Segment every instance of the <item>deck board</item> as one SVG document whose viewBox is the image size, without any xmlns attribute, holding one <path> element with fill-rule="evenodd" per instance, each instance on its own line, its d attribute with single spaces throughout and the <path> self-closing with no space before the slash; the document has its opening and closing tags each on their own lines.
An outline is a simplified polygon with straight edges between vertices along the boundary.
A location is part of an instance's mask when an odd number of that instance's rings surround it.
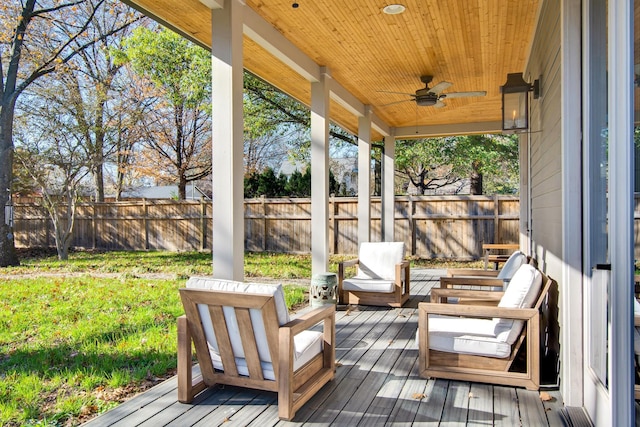
<svg viewBox="0 0 640 427">
<path fill-rule="evenodd" d="M 412 297 L 404 307 L 393 309 L 358 306 L 340 307 L 336 315 L 336 376 L 297 412 L 292 422 L 278 420 L 277 395 L 272 392 L 263 392 L 235 387 L 211 387 L 197 396 L 192 404 L 177 403 L 177 380 L 173 378 L 137 396 L 87 423 L 88 427 L 127 426 L 225 426 L 288 427 L 308 425 L 323 426 L 458 426 L 568 425 L 560 393 L 555 390 L 548 391 L 552 399 L 542 402 L 538 393 L 516 388 L 458 381 L 420 378 L 418 374 L 418 353 L 415 337 L 418 319 L 417 312 L 418 303 L 429 299 L 430 289 L 437 284 L 441 271 L 413 269 L 412 274 Z"/>
</svg>

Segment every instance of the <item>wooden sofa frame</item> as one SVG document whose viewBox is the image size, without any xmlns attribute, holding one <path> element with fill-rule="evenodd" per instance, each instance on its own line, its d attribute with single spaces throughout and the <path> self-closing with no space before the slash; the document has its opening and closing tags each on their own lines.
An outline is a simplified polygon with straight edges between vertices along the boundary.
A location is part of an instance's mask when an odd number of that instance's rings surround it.
<svg viewBox="0 0 640 427">
<path fill-rule="evenodd" d="M 189 404 L 197 394 L 206 388 L 218 384 L 231 385 L 276 392 L 278 396 L 278 411 L 280 419 L 291 420 L 299 408 L 305 403 L 325 384 L 335 377 L 335 305 L 327 305 L 314 310 L 279 327 L 273 295 L 265 295 L 186 288 L 179 290 L 186 314 L 178 318 L 178 401 Z M 323 351 L 294 373 L 293 367 L 294 353 L 293 336 L 321 322 L 323 327 Z M 275 380 L 264 379 L 249 311 L 251 309 L 261 309 Z M 222 307 L 234 307 L 245 355 L 249 376 L 239 375 Z M 219 349 L 224 371 L 214 369 L 197 304 L 207 304 Z M 193 342 L 202 374 L 193 379 L 192 352 L 191 342 Z"/>
<path fill-rule="evenodd" d="M 407 302 L 410 297 L 410 264 L 407 260 L 395 265 L 394 291 L 390 293 L 361 291 L 348 291 L 343 289 L 343 284 L 346 268 L 359 266 L 359 259 L 353 259 L 344 262 L 340 262 L 338 266 L 338 292 L 339 304 L 358 304 L 375 306 L 394 307 L 401 307 Z"/>
<path fill-rule="evenodd" d="M 482 291 L 451 289 L 431 289 L 431 303 L 419 303 L 419 330 L 418 335 L 420 376 L 426 378 L 441 378 L 524 387 L 530 390 L 538 390 L 540 385 L 540 347 L 541 307 L 554 281 L 542 273 L 543 282 L 537 300 L 532 308 L 501 308 L 496 306 L 503 294 L 499 291 Z M 429 314 L 483 318 L 519 319 L 525 322 L 521 333 L 512 346 L 511 353 L 508 358 L 501 358 L 444 352 L 429 349 L 428 318 Z M 493 300 L 495 306 L 447 304 L 441 302 L 450 297 L 476 299 L 484 301 Z M 523 344 L 526 351 L 525 372 L 512 372 L 511 367 Z"/>
</svg>

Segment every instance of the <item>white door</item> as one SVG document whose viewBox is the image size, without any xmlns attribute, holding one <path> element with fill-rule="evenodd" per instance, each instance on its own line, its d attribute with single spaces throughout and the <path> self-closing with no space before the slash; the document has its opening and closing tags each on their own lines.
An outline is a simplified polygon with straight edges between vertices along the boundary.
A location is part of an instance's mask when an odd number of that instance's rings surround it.
<svg viewBox="0 0 640 427">
<path fill-rule="evenodd" d="M 583 174 L 584 216 L 584 256 L 583 269 L 585 289 L 583 306 L 584 332 L 584 396 L 585 408 L 595 425 L 629 425 L 634 416 L 632 392 L 631 319 L 631 299 L 633 295 L 633 167 L 633 93 L 634 80 L 629 72 L 633 58 L 632 33 L 633 25 L 629 17 L 635 16 L 633 0 L 591 0 L 584 2 L 583 76 L 584 92 Z"/>
</svg>

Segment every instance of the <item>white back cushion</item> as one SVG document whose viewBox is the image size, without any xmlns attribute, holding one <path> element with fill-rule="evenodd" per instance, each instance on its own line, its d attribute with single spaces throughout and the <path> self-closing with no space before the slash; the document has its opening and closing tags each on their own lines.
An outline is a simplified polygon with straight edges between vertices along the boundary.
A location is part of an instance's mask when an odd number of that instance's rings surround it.
<svg viewBox="0 0 640 427">
<path fill-rule="evenodd" d="M 542 285 L 542 275 L 536 268 L 528 264 L 523 264 L 518 270 L 511 280 L 509 285 L 497 307 L 512 308 L 531 308 L 536 301 Z M 494 320 L 496 325 L 495 330 L 497 338 L 509 344 L 513 344 L 521 332 L 524 322 L 520 320 L 506 319 L 499 318 Z"/>
<path fill-rule="evenodd" d="M 497 307 L 516 308 L 525 308 L 532 307 L 536 300 L 542 284 L 542 275 L 536 268 L 528 264 L 525 264 L 520 266 L 512 278 L 510 283 L 500 301 Z"/>
<path fill-rule="evenodd" d="M 252 283 L 246 283 L 198 276 L 189 278 L 185 287 L 229 292 L 273 295 L 279 326 L 283 325 L 290 320 L 284 297 L 282 285 L 271 285 Z M 261 311 L 256 309 L 249 311 L 261 361 L 271 362 L 266 333 Z M 237 358 L 245 358 L 234 308 L 224 306 L 223 310 L 234 354 Z M 218 346 L 211 321 L 208 306 L 199 303 L 198 308 L 207 340 L 212 352 L 219 354 Z"/>
<path fill-rule="evenodd" d="M 520 266 L 527 263 L 527 257 L 523 252 L 519 251 L 515 251 L 508 259 L 501 270 L 498 274 L 497 278 L 504 280 L 510 280 L 518 270 Z"/>
<path fill-rule="evenodd" d="M 356 277 L 366 279 L 376 279 L 395 280 L 395 266 L 403 261 L 405 253 L 405 246 L 403 242 L 363 242 L 360 246 L 358 260 L 359 258 L 358 272 Z"/>
</svg>

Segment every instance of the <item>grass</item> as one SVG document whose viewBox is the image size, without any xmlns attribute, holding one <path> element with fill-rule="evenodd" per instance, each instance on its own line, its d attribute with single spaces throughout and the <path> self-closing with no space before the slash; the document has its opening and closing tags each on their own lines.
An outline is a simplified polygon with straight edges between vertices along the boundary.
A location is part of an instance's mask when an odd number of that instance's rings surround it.
<svg viewBox="0 0 640 427">
<path fill-rule="evenodd" d="M 2 269 L 0 288 L 3 297 L 0 301 L 0 426 L 59 426 L 76 425 L 116 405 L 132 394 L 146 389 L 175 374 L 176 358 L 176 318 L 184 312 L 177 292 L 190 275 L 211 273 L 211 255 L 204 253 L 132 252 L 74 252 L 67 262 L 58 261 L 54 254 L 23 258 L 21 266 Z M 299 284 L 308 283 L 311 273 L 310 255 L 247 253 L 245 260 L 246 280 L 265 278 L 276 279 L 284 283 L 286 301 L 290 308 L 305 304 L 307 287 Z M 330 271 L 337 271 L 337 262 L 346 257 L 332 257 Z"/>
</svg>

